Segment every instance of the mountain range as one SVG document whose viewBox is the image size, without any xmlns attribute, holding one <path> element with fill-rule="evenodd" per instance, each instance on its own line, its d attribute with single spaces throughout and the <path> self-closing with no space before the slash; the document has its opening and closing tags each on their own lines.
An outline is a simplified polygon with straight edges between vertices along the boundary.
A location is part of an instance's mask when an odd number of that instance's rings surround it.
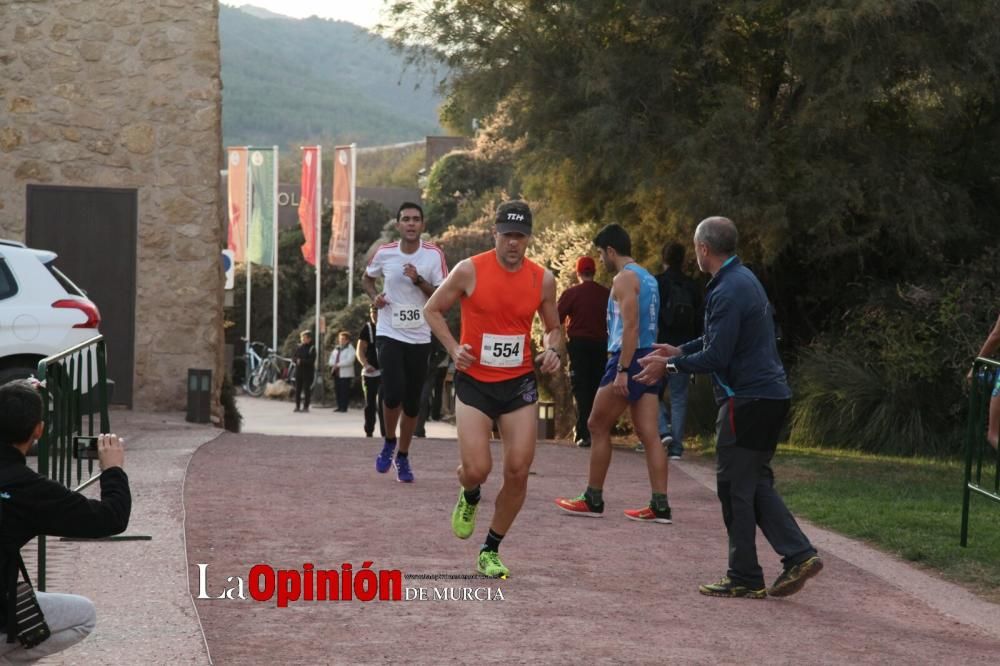
<svg viewBox="0 0 1000 666">
<path fill-rule="evenodd" d="M 436 111 L 442 100 L 429 74 L 406 69 L 404 56 L 391 50 L 385 39 L 351 23 L 320 18 L 294 19 L 251 6 L 237 8 L 221 5 L 219 18 L 223 89 L 223 137 L 225 145 L 278 145 L 283 148 L 295 143 L 358 143 L 360 147 L 422 139 L 425 135 L 442 134 Z"/>
</svg>

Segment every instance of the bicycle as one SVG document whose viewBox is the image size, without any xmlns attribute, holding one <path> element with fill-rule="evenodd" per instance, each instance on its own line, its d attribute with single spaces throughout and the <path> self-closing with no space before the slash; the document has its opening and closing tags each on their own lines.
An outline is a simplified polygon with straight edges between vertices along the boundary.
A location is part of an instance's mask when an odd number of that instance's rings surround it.
<svg viewBox="0 0 1000 666">
<path fill-rule="evenodd" d="M 263 362 L 263 358 L 262 353 L 266 355 L 268 347 L 263 343 L 259 342 L 247 342 L 246 338 L 240 338 L 246 345 L 244 360 L 245 358 L 244 377 L 242 387 L 246 393 L 258 397 L 263 391 L 263 387 L 258 388 L 256 382 L 256 375 Z"/>
<path fill-rule="evenodd" d="M 255 342 L 249 345 L 246 352 L 247 364 L 247 371 L 243 389 L 251 396 L 258 397 L 263 394 L 268 384 L 280 379 L 287 381 L 294 386 L 294 379 L 295 363 L 293 359 L 281 356 L 263 343 Z M 258 352 L 257 348 L 261 349 L 265 356 Z"/>
</svg>

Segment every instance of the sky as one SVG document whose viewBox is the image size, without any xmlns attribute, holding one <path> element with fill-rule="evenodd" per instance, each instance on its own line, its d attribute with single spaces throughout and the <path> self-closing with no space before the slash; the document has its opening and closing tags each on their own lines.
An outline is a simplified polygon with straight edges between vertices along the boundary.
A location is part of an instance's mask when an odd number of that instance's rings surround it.
<svg viewBox="0 0 1000 666">
<path fill-rule="evenodd" d="M 313 15 L 325 18 L 347 21 L 366 28 L 372 28 L 379 21 L 379 11 L 383 4 L 383 0 L 224 0 L 224 5 L 237 6 L 248 4 L 263 8 L 273 12 L 296 18 L 305 18 Z"/>
</svg>

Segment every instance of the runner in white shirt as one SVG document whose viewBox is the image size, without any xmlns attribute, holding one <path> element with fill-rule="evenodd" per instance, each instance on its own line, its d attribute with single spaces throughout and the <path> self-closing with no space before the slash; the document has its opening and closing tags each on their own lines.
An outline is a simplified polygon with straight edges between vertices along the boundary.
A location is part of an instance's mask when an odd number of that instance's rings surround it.
<svg viewBox="0 0 1000 666">
<path fill-rule="evenodd" d="M 419 411 L 419 399 L 428 369 L 431 333 L 423 315 L 423 307 L 430 296 L 449 273 L 442 250 L 431 243 L 422 242 L 420 236 L 424 229 L 423 211 L 419 204 L 404 202 L 398 210 L 396 227 L 400 235 L 400 241 L 381 245 L 372 257 L 362 279 L 362 286 L 379 312 L 376 330 L 376 345 L 382 373 L 383 409 L 386 435 L 382 449 L 376 459 L 376 471 L 386 473 L 392 464 L 398 436 L 398 451 L 394 458 L 399 482 L 413 482 L 408 454 Z M 376 287 L 376 278 L 382 278 L 382 292 Z"/>
</svg>

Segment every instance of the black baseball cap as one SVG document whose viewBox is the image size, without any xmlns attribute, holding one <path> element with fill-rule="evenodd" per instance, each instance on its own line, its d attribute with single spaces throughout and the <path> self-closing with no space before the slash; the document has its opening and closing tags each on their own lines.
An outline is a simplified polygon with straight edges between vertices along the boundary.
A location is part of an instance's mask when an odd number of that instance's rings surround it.
<svg viewBox="0 0 1000 666">
<path fill-rule="evenodd" d="M 532 235 L 532 214 L 530 208 L 526 202 L 519 200 L 505 202 L 497 208 L 495 220 L 496 229 L 498 233 L 521 233 L 527 235 Z"/>
</svg>

